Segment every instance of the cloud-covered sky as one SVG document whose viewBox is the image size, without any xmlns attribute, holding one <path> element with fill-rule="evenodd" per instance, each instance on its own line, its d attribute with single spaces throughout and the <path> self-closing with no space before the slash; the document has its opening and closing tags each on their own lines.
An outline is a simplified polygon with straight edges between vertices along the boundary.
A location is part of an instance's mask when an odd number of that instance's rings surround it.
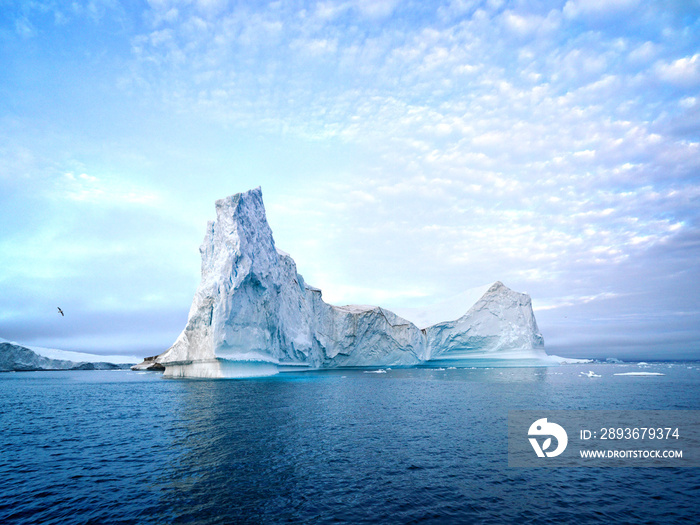
<svg viewBox="0 0 700 525">
<path fill-rule="evenodd" d="M 307 282 L 322 288 L 328 302 L 414 307 L 440 301 L 463 290 L 500 280 L 513 289 L 530 293 L 549 353 L 573 356 L 700 359 L 700 3 L 695 0 L 436 1 L 384 0 L 241 2 L 222 0 L 75 0 L 0 1 L 0 337 L 28 344 L 95 352 L 153 355 L 169 347 L 183 327 L 199 277 L 199 246 L 216 199 L 261 185 L 277 246 L 292 254 Z"/>
</svg>

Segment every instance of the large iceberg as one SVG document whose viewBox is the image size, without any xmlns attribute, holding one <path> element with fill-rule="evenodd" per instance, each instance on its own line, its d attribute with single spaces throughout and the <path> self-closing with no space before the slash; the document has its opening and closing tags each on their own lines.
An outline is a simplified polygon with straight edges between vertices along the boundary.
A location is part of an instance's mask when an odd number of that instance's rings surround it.
<svg viewBox="0 0 700 525">
<path fill-rule="evenodd" d="M 414 323 L 386 309 L 375 306 L 332 306 L 323 301 L 321 291 L 307 284 L 297 271 L 295 262 L 289 255 L 277 249 L 267 221 L 260 187 L 216 201 L 216 220 L 208 223 L 205 239 L 200 248 L 202 278 L 193 300 L 186 326 L 173 345 L 154 360 L 164 366 L 166 377 L 238 377 L 267 375 L 290 369 L 311 368 L 410 366 L 436 360 L 463 360 L 481 356 L 551 360 L 544 351 L 544 344 L 533 314 L 529 296 L 512 291 L 499 282 L 490 286 L 479 300 L 460 318 L 419 329 Z"/>
</svg>

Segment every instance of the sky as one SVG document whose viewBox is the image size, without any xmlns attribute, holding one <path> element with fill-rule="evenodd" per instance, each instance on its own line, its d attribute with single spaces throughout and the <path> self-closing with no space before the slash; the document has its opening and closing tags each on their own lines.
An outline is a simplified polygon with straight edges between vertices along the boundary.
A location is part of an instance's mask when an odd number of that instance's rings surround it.
<svg viewBox="0 0 700 525">
<path fill-rule="evenodd" d="M 548 353 L 574 357 L 700 360 L 700 2 L 696 0 L 425 1 L 369 0 L 247 2 L 228 0 L 0 0 L 0 337 L 25 344 L 105 354 L 153 355 L 168 349 L 183 328 L 200 275 L 199 247 L 217 199 L 260 186 L 277 246 L 291 254 L 307 282 L 322 289 L 327 302 L 418 308 L 498 279 L 514 290 L 530 293 Z"/>
</svg>

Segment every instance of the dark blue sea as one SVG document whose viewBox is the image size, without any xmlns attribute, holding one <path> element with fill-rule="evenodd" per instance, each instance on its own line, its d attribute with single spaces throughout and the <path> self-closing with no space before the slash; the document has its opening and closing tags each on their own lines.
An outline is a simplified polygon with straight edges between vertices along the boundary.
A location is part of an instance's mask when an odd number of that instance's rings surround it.
<svg viewBox="0 0 700 525">
<path fill-rule="evenodd" d="M 508 468 L 507 463 L 507 410 L 519 409 L 700 410 L 700 363 L 655 363 L 644 370 L 662 372 L 664 376 L 642 377 L 612 375 L 636 369 L 636 365 L 586 364 L 547 368 L 397 369 L 381 373 L 353 370 L 288 374 L 262 379 L 232 380 L 167 380 L 157 373 L 110 371 L 0 373 L 0 523 L 419 523 L 698 523 L 700 510 L 700 468 Z M 601 378 L 581 375 L 593 369 Z"/>
</svg>

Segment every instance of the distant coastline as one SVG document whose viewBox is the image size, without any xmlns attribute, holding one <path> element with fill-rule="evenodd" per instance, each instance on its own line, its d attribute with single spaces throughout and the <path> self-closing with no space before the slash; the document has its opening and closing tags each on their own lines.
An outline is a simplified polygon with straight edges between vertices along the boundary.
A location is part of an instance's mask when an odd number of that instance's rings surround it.
<svg viewBox="0 0 700 525">
<path fill-rule="evenodd" d="M 128 370 L 136 361 L 129 363 L 122 362 L 116 363 L 109 361 L 110 356 L 104 356 L 104 360 L 94 360 L 101 357 L 86 353 L 84 358 L 79 361 L 64 359 L 58 359 L 47 356 L 41 355 L 32 349 L 15 343 L 5 341 L 0 343 L 0 372 L 56 371 L 61 370 Z M 76 352 L 65 352 L 71 354 L 80 354 Z M 53 351 L 59 355 L 61 351 Z"/>
</svg>

